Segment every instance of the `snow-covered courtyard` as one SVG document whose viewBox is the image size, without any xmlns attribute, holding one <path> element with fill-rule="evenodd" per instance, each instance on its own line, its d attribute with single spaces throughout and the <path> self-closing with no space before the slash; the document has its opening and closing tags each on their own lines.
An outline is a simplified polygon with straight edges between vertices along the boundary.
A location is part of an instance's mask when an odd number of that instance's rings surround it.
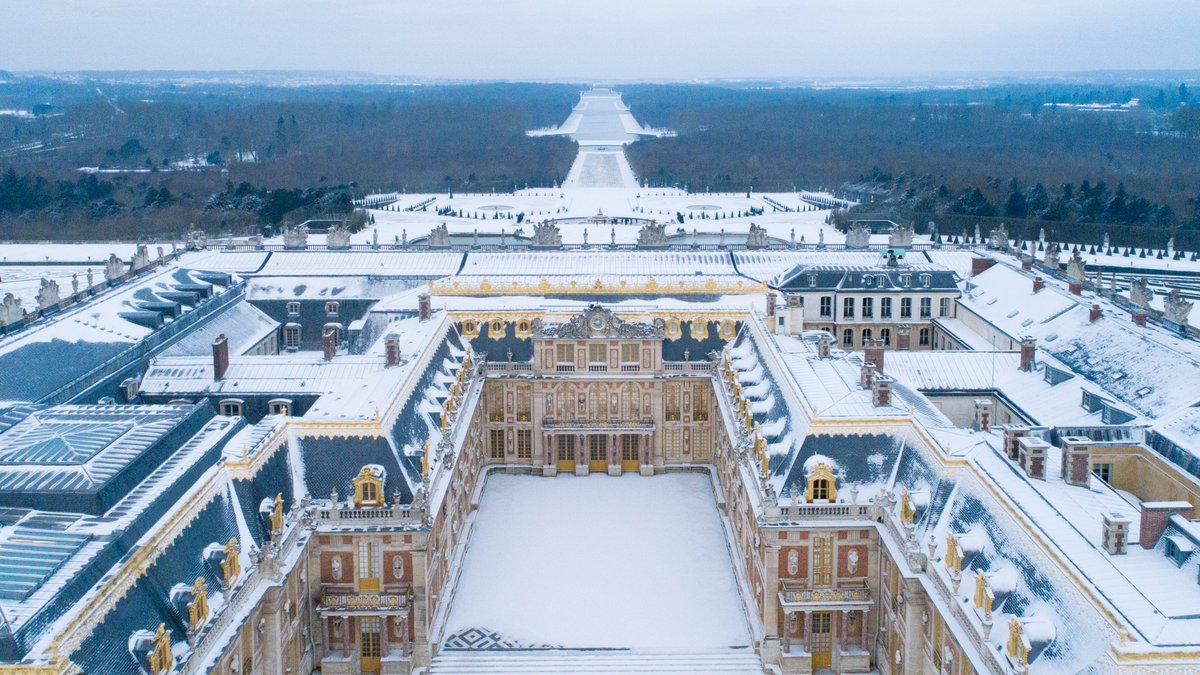
<svg viewBox="0 0 1200 675">
<path fill-rule="evenodd" d="M 616 648 L 670 650 L 702 650 L 749 644 L 750 638 L 710 478 L 702 474 L 675 474 L 654 477 L 624 476 L 550 477 L 495 475 L 487 479 L 442 639 L 465 636 L 468 641 L 488 632 L 515 646 L 552 646 L 568 648 Z"/>
</svg>

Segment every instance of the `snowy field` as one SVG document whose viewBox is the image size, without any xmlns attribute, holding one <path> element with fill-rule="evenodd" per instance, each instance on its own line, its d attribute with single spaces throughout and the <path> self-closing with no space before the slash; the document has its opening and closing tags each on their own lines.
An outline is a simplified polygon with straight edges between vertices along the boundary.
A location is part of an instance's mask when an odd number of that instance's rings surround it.
<svg viewBox="0 0 1200 675">
<path fill-rule="evenodd" d="M 709 477 L 698 474 L 674 474 L 654 477 L 562 476 L 555 478 L 495 475 L 487 479 L 442 639 L 478 629 L 499 634 L 506 640 L 526 646 L 549 645 L 570 648 L 616 648 L 674 650 L 709 649 L 749 644 L 749 637 L 722 526 Z"/>
</svg>

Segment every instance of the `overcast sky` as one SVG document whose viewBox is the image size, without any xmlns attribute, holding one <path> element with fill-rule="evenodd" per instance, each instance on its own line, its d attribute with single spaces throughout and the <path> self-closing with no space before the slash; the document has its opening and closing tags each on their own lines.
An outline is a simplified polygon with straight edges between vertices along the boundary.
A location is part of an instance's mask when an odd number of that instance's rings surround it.
<svg viewBox="0 0 1200 675">
<path fill-rule="evenodd" d="M 263 0 L 0 0 L 0 70 L 91 70 L 102 69 L 217 70 L 243 69 L 350 70 L 428 78 L 608 80 L 813 77 L 986 72 L 1200 68 L 1200 2 L 1193 0 L 683 0 Z"/>
</svg>

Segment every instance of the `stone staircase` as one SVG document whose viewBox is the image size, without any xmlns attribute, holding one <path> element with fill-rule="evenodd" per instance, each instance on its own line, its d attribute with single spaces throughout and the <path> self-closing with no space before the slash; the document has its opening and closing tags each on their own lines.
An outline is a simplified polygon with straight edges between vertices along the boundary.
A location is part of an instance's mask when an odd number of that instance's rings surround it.
<svg viewBox="0 0 1200 675">
<path fill-rule="evenodd" d="M 763 669 L 757 654 L 750 647 L 685 652 L 667 652 L 611 650 L 445 650 L 432 660 L 430 675 L 485 674 L 503 675 L 510 674 L 554 673 L 591 674 L 623 674 L 688 673 L 697 675 L 716 674 L 762 675 Z"/>
</svg>

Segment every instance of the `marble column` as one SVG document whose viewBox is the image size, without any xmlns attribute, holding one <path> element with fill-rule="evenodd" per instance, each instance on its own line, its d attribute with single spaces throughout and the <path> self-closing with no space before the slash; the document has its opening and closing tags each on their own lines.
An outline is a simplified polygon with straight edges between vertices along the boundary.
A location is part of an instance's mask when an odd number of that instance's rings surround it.
<svg viewBox="0 0 1200 675">
<path fill-rule="evenodd" d="M 849 632 L 849 614 L 851 610 L 844 609 L 840 612 L 837 642 L 839 651 L 845 652 L 850 649 Z"/>
<path fill-rule="evenodd" d="M 809 643 L 812 627 L 812 612 L 807 610 L 804 614 L 800 639 L 802 650 L 811 654 L 811 646 Z"/>
<path fill-rule="evenodd" d="M 859 646 L 863 651 L 867 651 L 868 625 L 868 612 L 869 610 L 865 608 L 861 610 L 860 621 L 860 635 Z"/>
<path fill-rule="evenodd" d="M 790 651 L 791 635 L 792 629 L 794 625 L 794 615 L 792 612 L 785 609 L 784 611 L 785 615 L 781 639 L 782 650 L 786 654 Z"/>
</svg>

